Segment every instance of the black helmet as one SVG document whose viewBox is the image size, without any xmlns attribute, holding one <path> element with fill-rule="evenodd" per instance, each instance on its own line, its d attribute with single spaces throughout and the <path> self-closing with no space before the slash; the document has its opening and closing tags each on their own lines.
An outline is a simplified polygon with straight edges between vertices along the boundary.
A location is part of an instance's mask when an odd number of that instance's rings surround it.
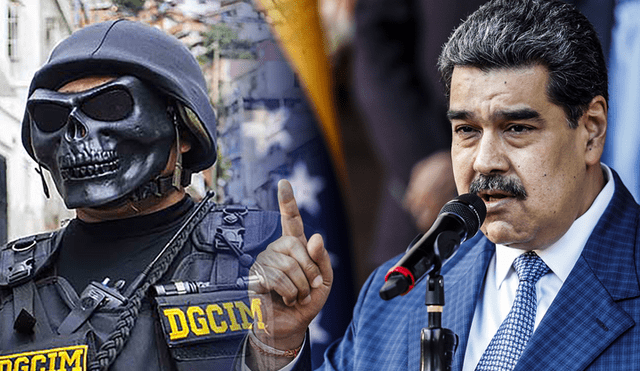
<svg viewBox="0 0 640 371">
<path fill-rule="evenodd" d="M 156 28 L 136 22 L 124 20 L 117 20 L 90 25 L 75 32 L 54 48 L 46 64 L 35 75 L 29 88 L 29 95 L 39 88 L 56 90 L 68 82 L 91 75 L 132 75 L 152 85 L 160 91 L 176 100 L 184 123 L 196 139 L 198 143 L 192 143 L 191 150 L 184 154 L 183 167 L 193 172 L 201 171 L 213 165 L 216 159 L 215 133 L 216 117 L 208 97 L 205 80 L 199 65 L 191 53 L 180 41 Z M 22 142 L 30 157 L 35 158 L 32 146 L 28 112 L 26 110 L 22 123 Z"/>
</svg>

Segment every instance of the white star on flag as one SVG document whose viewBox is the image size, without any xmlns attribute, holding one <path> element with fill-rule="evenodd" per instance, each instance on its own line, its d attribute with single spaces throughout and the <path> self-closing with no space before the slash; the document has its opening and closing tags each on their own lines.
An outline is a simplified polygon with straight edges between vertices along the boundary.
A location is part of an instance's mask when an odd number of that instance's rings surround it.
<svg viewBox="0 0 640 371">
<path fill-rule="evenodd" d="M 257 157 L 263 157 L 267 155 L 270 148 L 277 145 L 284 149 L 288 149 L 292 141 L 291 135 L 285 130 L 284 126 L 290 116 L 289 110 L 285 108 L 280 108 L 272 112 L 264 110 L 255 112 L 255 121 L 243 123 L 243 133 L 245 137 L 253 137 L 255 141 L 255 152 Z"/>
<path fill-rule="evenodd" d="M 305 164 L 301 162 L 297 162 L 294 166 L 292 174 L 287 180 L 291 183 L 296 201 L 299 209 L 304 209 L 311 214 L 315 216 L 319 214 L 321 208 L 318 200 L 318 196 L 325 186 L 322 177 L 311 177 Z"/>
</svg>

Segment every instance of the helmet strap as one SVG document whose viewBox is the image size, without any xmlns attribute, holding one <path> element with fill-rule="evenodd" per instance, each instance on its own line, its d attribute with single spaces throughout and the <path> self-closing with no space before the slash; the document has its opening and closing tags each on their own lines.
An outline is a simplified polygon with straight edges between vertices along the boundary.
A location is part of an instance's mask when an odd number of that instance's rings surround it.
<svg viewBox="0 0 640 371">
<path fill-rule="evenodd" d="M 43 171 L 42 166 L 42 164 L 38 162 L 39 168 L 35 168 L 35 171 L 40 175 L 43 187 L 43 190 L 46 197 L 48 200 L 50 197 L 50 193 L 49 188 L 46 181 Z"/>
<path fill-rule="evenodd" d="M 176 110 L 171 104 L 168 109 L 168 113 L 172 116 L 176 137 L 176 154 L 175 167 L 172 175 L 164 176 L 158 176 L 134 191 L 131 198 L 135 202 L 152 196 L 161 197 L 173 189 L 180 190 L 190 184 L 191 180 L 191 171 L 183 169 L 182 163 L 183 159 L 180 147 L 181 140 L 178 120 Z"/>
<path fill-rule="evenodd" d="M 175 111 L 174 113 L 174 126 L 176 134 L 176 157 L 175 168 L 173 173 L 172 182 L 173 187 L 179 190 L 182 188 L 182 174 L 183 170 L 182 165 L 182 153 L 180 147 L 180 134 L 176 120 Z"/>
<path fill-rule="evenodd" d="M 191 172 L 186 170 L 181 172 L 181 177 L 179 182 L 181 188 L 177 188 L 174 184 L 175 178 L 175 172 L 173 175 L 159 176 L 151 180 L 138 188 L 131 194 L 130 199 L 136 202 L 153 196 L 157 197 L 161 197 L 168 193 L 175 188 L 180 189 L 190 184 L 191 180 Z"/>
</svg>

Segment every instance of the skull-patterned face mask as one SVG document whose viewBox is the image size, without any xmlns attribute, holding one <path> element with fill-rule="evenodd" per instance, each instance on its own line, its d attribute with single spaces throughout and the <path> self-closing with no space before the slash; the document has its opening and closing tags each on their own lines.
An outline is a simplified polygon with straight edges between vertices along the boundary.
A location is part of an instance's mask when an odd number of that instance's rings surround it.
<svg viewBox="0 0 640 371">
<path fill-rule="evenodd" d="M 175 129 L 173 119 L 169 113 L 167 100 L 133 76 L 124 76 L 99 86 L 77 93 L 63 93 L 46 89 L 36 89 L 28 99 L 27 110 L 30 118 L 31 140 L 35 155 L 38 161 L 51 172 L 54 181 L 68 208 L 97 207 L 128 197 L 138 188 L 159 176 L 166 166 L 175 137 Z"/>
</svg>

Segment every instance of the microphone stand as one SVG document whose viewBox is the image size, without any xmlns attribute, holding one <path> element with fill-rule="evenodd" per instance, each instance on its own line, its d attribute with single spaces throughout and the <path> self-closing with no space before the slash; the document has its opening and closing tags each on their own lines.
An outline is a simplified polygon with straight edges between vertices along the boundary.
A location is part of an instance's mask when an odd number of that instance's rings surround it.
<svg viewBox="0 0 640 371">
<path fill-rule="evenodd" d="M 454 232 L 444 232 L 439 235 L 434 243 L 434 267 L 428 274 L 428 280 L 425 297 L 425 303 L 428 313 L 428 327 L 421 330 L 421 360 L 420 371 L 450 371 L 453 359 L 458 343 L 458 337 L 452 330 L 441 328 L 441 320 L 444 304 L 445 306 L 444 284 L 444 280 L 440 273 L 440 269 L 442 265 L 442 260 L 439 253 L 440 248 L 454 248 L 460 244 L 460 236 Z"/>
</svg>

